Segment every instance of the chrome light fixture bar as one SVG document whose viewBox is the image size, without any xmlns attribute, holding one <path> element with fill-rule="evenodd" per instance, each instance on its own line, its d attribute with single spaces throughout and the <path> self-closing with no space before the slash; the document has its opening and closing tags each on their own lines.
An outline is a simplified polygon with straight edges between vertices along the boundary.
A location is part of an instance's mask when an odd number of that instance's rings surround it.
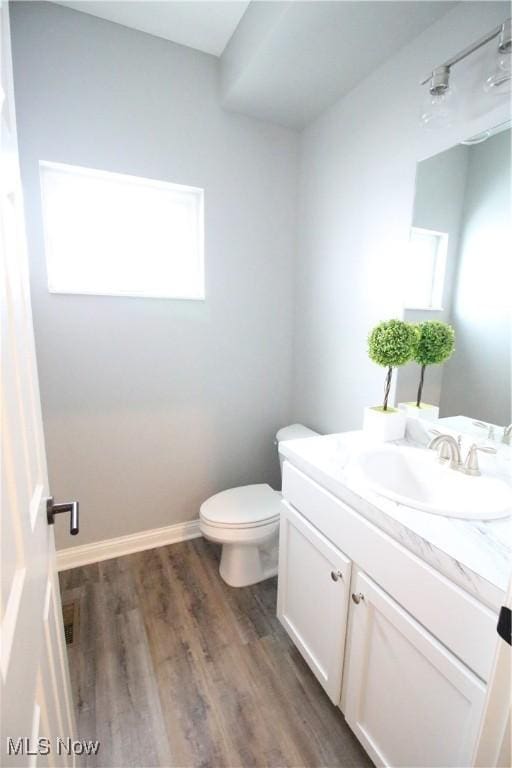
<svg viewBox="0 0 512 768">
<path fill-rule="evenodd" d="M 512 76 L 512 21 L 510 18 L 435 68 L 425 79 L 421 81 L 421 85 L 429 84 L 427 93 L 423 101 L 420 114 L 420 120 L 425 128 L 434 129 L 450 127 L 457 118 L 458 103 L 454 87 L 450 83 L 451 68 L 464 59 L 493 40 L 498 38 L 494 67 L 483 85 L 483 90 L 490 94 L 500 95 L 508 92 Z"/>
<path fill-rule="evenodd" d="M 500 25 L 471 44 L 450 58 L 441 65 L 434 68 L 430 74 L 421 82 L 421 86 L 430 82 L 430 86 L 429 90 L 432 95 L 438 95 L 443 93 L 448 90 L 450 70 L 453 66 L 461 61 L 494 39 L 498 37 L 498 51 L 502 54 L 511 54 L 512 48 L 512 20 L 510 17 Z"/>
</svg>

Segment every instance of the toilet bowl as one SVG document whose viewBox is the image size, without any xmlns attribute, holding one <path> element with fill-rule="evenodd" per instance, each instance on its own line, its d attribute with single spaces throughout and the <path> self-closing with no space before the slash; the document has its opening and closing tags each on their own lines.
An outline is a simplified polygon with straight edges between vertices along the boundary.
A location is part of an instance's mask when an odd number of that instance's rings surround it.
<svg viewBox="0 0 512 768">
<path fill-rule="evenodd" d="M 277 574 L 279 521 L 282 496 L 280 492 L 274 490 L 267 484 L 256 484 L 232 488 L 218 493 L 206 500 L 200 507 L 200 529 L 203 536 L 212 541 L 222 544 L 222 551 L 219 572 L 225 582 L 234 587 L 241 587 L 250 585 L 271 577 Z M 301 425 L 296 424 L 279 430 L 276 436 L 276 443 L 286 440 L 317 436 L 315 432 Z"/>
</svg>

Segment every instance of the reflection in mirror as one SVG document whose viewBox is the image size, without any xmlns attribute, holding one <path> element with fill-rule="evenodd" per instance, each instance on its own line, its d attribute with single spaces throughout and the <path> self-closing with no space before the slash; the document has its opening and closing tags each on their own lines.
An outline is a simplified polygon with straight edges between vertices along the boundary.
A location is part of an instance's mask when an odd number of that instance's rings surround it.
<svg viewBox="0 0 512 768">
<path fill-rule="evenodd" d="M 512 344 L 512 239 L 511 203 L 511 132 L 509 127 L 477 144 L 456 146 L 440 154 L 418 163 L 414 206 L 404 287 L 404 316 L 407 321 L 443 320 L 455 328 L 456 346 L 454 356 L 443 365 L 428 367 L 422 401 L 439 406 L 440 418 L 465 416 L 465 420 L 449 418 L 444 425 L 475 436 L 506 441 L 505 427 L 512 422 L 511 348 Z M 396 402 L 410 402 L 417 389 L 418 365 L 410 364 L 398 372 Z"/>
</svg>

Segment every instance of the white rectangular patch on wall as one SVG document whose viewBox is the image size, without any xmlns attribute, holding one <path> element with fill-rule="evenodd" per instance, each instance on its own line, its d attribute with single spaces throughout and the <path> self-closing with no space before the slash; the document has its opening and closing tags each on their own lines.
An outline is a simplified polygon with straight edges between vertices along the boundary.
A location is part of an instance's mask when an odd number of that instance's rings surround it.
<svg viewBox="0 0 512 768">
<path fill-rule="evenodd" d="M 204 190 L 172 183 L 51 162 L 40 162 L 42 206 L 48 285 L 50 293 L 83 294 L 188 299 L 204 299 Z"/>
</svg>

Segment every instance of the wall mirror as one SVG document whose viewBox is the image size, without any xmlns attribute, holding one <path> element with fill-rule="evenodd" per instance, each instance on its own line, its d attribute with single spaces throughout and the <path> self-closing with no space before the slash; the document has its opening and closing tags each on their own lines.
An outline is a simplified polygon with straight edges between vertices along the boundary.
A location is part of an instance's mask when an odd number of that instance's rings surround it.
<svg viewBox="0 0 512 768">
<path fill-rule="evenodd" d="M 440 366 L 430 366 L 427 370 L 423 394 L 423 401 L 439 406 L 439 417 L 446 420 L 445 425 L 459 431 L 503 441 L 504 428 L 512 422 L 512 359 L 512 229 L 511 206 L 511 124 L 494 129 L 418 163 L 413 213 L 404 279 L 404 319 L 410 321 L 441 320 L 452 324 L 456 335 L 456 348 L 452 358 Z M 400 369 L 397 381 L 397 402 L 410 401 L 417 388 L 418 366 L 411 364 Z"/>
</svg>

